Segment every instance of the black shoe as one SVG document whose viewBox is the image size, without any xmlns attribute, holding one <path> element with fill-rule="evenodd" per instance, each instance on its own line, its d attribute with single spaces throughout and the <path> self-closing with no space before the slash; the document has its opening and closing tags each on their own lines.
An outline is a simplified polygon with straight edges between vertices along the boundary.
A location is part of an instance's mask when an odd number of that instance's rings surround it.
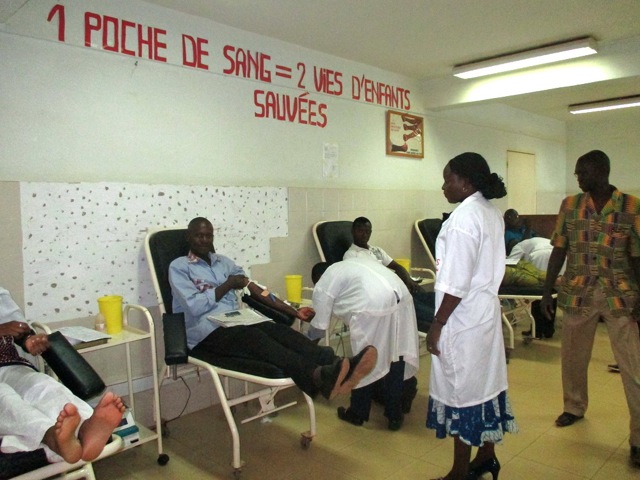
<svg viewBox="0 0 640 480">
<path fill-rule="evenodd" d="M 567 412 L 563 412 L 555 421 L 556 426 L 561 427 L 572 426 L 575 422 L 580 420 L 584 418 L 584 416 L 578 416 Z"/>
<path fill-rule="evenodd" d="M 523 331 L 522 334 L 525 337 L 532 337 L 532 331 L 530 330 L 526 331 Z M 542 339 L 543 337 L 539 330 L 536 330 L 536 336 L 532 338 L 534 338 L 538 340 Z"/>
<path fill-rule="evenodd" d="M 471 480 L 480 479 L 483 474 L 487 473 L 491 473 L 493 480 L 497 480 L 501 466 L 499 462 L 495 456 L 485 461 L 481 464 L 474 467 L 472 467 L 470 463 L 467 478 L 467 480 Z"/>
<path fill-rule="evenodd" d="M 330 365 L 334 363 L 337 357 L 332 347 L 326 346 L 319 346 L 318 349 L 317 361 L 316 364 L 321 366 L 326 365 Z"/>
<path fill-rule="evenodd" d="M 318 367 L 319 373 L 317 382 L 320 392 L 326 399 L 330 400 L 336 396 L 349 371 L 349 361 L 345 358 L 337 358 L 333 364 L 320 367 Z"/>
<path fill-rule="evenodd" d="M 636 446 L 631 446 L 630 451 L 630 459 L 633 465 L 637 467 L 640 467 L 640 447 Z"/>
<path fill-rule="evenodd" d="M 403 389 L 401 397 L 401 410 L 404 415 L 410 413 L 413 400 L 414 400 L 417 394 L 417 377 L 412 377 L 403 382 Z"/>
<path fill-rule="evenodd" d="M 388 430 L 392 431 L 396 431 L 400 430 L 402 426 L 404 421 L 404 418 L 401 414 L 400 418 L 396 419 L 389 419 L 388 422 Z"/>
<path fill-rule="evenodd" d="M 355 388 L 362 379 L 371 372 L 375 366 L 377 361 L 377 350 L 374 346 L 368 345 L 360 353 L 348 360 L 349 368 L 348 373 L 340 385 L 338 393 L 345 394 L 349 393 L 354 388 Z"/>
<path fill-rule="evenodd" d="M 355 414 L 353 412 L 350 408 L 338 407 L 337 412 L 338 418 L 349 423 L 356 426 L 363 426 L 364 420 L 359 417 Z"/>
</svg>

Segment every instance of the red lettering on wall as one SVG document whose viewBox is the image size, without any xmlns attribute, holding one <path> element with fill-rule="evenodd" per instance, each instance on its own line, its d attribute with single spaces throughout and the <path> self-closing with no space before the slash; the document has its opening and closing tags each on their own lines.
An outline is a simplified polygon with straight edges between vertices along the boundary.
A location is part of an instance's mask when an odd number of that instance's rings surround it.
<svg viewBox="0 0 640 480">
<path fill-rule="evenodd" d="M 136 23 L 124 20 L 122 23 L 122 47 L 121 52 L 127 55 L 134 56 L 136 55 L 136 52 L 127 48 L 127 29 L 133 29 L 134 36 L 136 32 Z"/>
<path fill-rule="evenodd" d="M 343 89 L 342 84 L 342 73 L 327 69 L 314 67 L 314 84 L 316 91 L 338 96 L 342 94 Z"/>
<path fill-rule="evenodd" d="M 51 22 L 56 14 L 58 15 L 58 40 L 64 43 L 65 39 L 65 7 L 57 3 L 50 11 L 47 18 L 47 22 Z"/>
<path fill-rule="evenodd" d="M 166 30 L 150 26 L 146 27 L 140 24 L 110 16 L 104 16 L 91 12 L 85 12 L 85 46 L 91 47 L 94 35 L 100 35 L 101 41 L 100 45 L 102 49 L 127 55 L 141 57 L 145 56 L 150 59 L 163 62 L 167 61 L 164 51 L 167 47 L 164 38 Z M 132 39 L 134 31 L 137 37 Z M 132 49 L 135 44 L 136 50 Z"/>
<path fill-rule="evenodd" d="M 304 82 L 305 72 L 306 74 L 306 66 L 303 62 L 299 62 L 297 65 L 297 69 L 301 72 L 300 77 L 298 83 L 298 88 L 302 89 L 306 89 Z"/>
<path fill-rule="evenodd" d="M 89 12 L 85 12 L 85 47 L 91 47 L 91 40 L 92 32 L 100 30 L 101 26 L 101 18 L 99 15 Z"/>
<path fill-rule="evenodd" d="M 208 44 L 208 40 L 200 38 L 195 39 L 191 35 L 182 34 L 182 51 L 183 65 L 196 68 L 207 70 L 210 68 L 205 64 L 202 57 L 210 55 L 204 48 L 204 45 Z"/>
<path fill-rule="evenodd" d="M 117 18 L 109 16 L 103 16 L 102 41 L 102 46 L 104 50 L 116 52 L 120 52 L 119 43 L 119 22 Z"/>
<path fill-rule="evenodd" d="M 269 83 L 271 82 L 271 72 L 266 63 L 272 58 L 270 56 L 260 52 L 253 53 L 240 48 L 240 49 L 230 45 L 226 45 L 223 49 L 223 55 L 229 65 L 223 69 L 223 73 L 243 78 L 251 78 Z"/>
<path fill-rule="evenodd" d="M 306 92 L 297 97 L 263 90 L 254 90 L 254 105 L 256 106 L 255 117 L 260 118 L 269 118 L 292 123 L 296 123 L 315 126 L 322 128 L 326 127 L 328 121 L 326 113 L 327 105 L 307 98 L 308 93 Z"/>
<path fill-rule="evenodd" d="M 411 106 L 409 95 L 410 91 L 406 89 L 385 84 L 368 79 L 363 75 L 362 77 L 352 76 L 352 98 L 355 100 L 362 100 L 368 103 L 372 103 L 389 107 L 400 109 L 409 110 Z"/>
</svg>

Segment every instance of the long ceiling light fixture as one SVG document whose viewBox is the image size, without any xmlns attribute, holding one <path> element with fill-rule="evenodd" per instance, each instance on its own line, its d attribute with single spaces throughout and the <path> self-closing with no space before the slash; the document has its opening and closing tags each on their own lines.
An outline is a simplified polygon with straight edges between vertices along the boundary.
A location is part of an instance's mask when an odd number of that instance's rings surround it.
<svg viewBox="0 0 640 480">
<path fill-rule="evenodd" d="M 473 78 L 516 70 L 585 56 L 597 53 L 595 40 L 589 36 L 568 41 L 549 45 L 527 50 L 454 66 L 452 75 L 465 79 Z"/>
<path fill-rule="evenodd" d="M 640 106 L 640 95 L 633 95 L 635 96 L 621 97 L 593 102 L 569 105 L 568 109 L 571 114 L 579 114 L 625 108 L 636 107 Z"/>
</svg>

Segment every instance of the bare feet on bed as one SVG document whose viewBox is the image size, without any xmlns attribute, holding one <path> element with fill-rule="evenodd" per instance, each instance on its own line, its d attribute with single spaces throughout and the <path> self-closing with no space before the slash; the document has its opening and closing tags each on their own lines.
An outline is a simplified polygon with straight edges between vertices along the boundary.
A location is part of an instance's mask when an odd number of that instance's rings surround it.
<svg viewBox="0 0 640 480">
<path fill-rule="evenodd" d="M 82 453 L 82 446 L 76 436 L 76 431 L 81 419 L 76 406 L 70 403 L 66 403 L 61 411 L 54 426 L 47 430 L 43 439 L 43 442 L 64 459 L 67 463 L 75 463 L 81 459 Z"/>
<path fill-rule="evenodd" d="M 94 460 L 100 454 L 115 428 L 120 424 L 125 407 L 120 397 L 111 392 L 107 392 L 102 398 L 95 408 L 92 416 L 83 423 L 79 430 L 78 437 L 82 445 L 82 453 L 81 458 L 86 461 Z"/>
</svg>

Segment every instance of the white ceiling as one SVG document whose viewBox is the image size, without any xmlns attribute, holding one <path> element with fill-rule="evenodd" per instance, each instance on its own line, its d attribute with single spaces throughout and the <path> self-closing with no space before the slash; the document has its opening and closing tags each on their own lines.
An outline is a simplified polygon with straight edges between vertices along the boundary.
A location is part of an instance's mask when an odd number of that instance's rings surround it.
<svg viewBox="0 0 640 480">
<path fill-rule="evenodd" d="M 635 48 L 640 37 L 640 0 L 145 0 L 151 3 L 212 20 L 219 23 L 260 34 L 361 63 L 367 64 L 428 82 L 464 82 L 451 76 L 451 69 L 456 64 L 579 37 L 590 36 L 609 49 L 630 41 Z M 567 105 L 635 94 L 640 94 L 640 64 L 632 76 L 622 71 L 607 80 L 495 100 L 517 108 L 563 120 L 577 118 L 567 114 Z M 639 63 L 637 52 L 628 61 Z M 446 101 L 444 105 L 456 105 L 455 101 Z M 640 119 L 640 108 L 627 110 L 637 112 Z"/>
</svg>

